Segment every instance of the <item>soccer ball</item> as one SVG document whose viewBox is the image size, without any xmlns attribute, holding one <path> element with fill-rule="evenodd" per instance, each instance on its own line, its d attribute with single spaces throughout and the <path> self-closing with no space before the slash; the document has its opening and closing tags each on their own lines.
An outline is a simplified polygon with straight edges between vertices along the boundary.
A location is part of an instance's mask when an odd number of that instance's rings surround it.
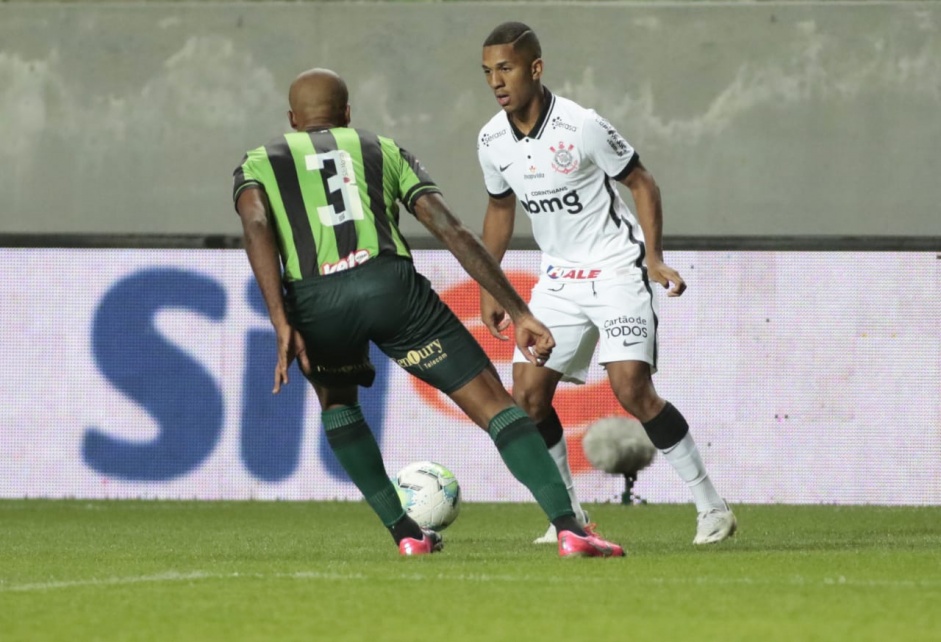
<svg viewBox="0 0 941 642">
<path fill-rule="evenodd" d="M 412 462 L 397 473 L 394 481 L 402 504 L 408 514 L 423 528 L 439 531 L 453 523 L 460 511 L 461 498 L 460 487 L 453 473 L 442 465 L 429 461 Z"/>
</svg>

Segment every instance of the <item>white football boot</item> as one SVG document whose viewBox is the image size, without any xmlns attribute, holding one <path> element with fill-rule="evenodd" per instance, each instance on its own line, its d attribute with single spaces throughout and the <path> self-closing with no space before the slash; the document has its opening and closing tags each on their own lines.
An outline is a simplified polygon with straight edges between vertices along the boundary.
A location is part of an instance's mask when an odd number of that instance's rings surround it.
<svg viewBox="0 0 941 642">
<path fill-rule="evenodd" d="M 737 520 L 727 503 L 723 499 L 724 509 L 714 509 L 698 514 L 697 532 L 692 544 L 699 545 L 720 542 L 734 535 L 737 529 Z"/>
<path fill-rule="evenodd" d="M 547 530 L 544 535 L 533 540 L 533 544 L 558 544 L 558 537 L 556 529 L 554 525 L 550 523 Z M 589 517 L 587 511 L 582 510 L 582 514 L 578 521 L 580 525 L 585 526 L 589 525 Z"/>
</svg>

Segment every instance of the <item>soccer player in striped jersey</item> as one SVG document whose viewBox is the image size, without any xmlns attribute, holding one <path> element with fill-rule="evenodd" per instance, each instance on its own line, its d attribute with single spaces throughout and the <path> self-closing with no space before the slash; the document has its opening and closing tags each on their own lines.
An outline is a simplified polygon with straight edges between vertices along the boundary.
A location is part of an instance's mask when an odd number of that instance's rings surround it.
<svg viewBox="0 0 941 642">
<path fill-rule="evenodd" d="M 293 131 L 248 152 L 234 173 L 234 201 L 243 225 L 246 251 L 278 339 L 273 393 L 288 382 L 288 368 L 295 358 L 319 398 L 327 441 L 340 463 L 392 535 L 403 555 L 429 554 L 442 548 L 441 535 L 421 528 L 405 512 L 387 474 L 380 450 L 358 404 L 358 386 L 370 386 L 376 374 L 367 354 L 370 340 L 410 373 L 447 394 L 474 422 L 488 431 L 507 467 L 532 493 L 558 532 L 559 555 L 603 557 L 624 555 L 623 548 L 584 530 L 575 517 L 565 486 L 532 421 L 504 389 L 491 362 L 472 336 L 413 266 L 409 249 L 397 225 L 400 201 L 456 256 L 468 273 L 496 297 L 515 321 L 517 346 L 536 366 L 547 360 L 555 343 L 549 330 L 535 319 L 479 239 L 454 216 L 419 160 L 390 139 L 350 125 L 347 84 L 331 70 L 315 69 L 302 73 L 291 86 L 289 118 Z"/>
<path fill-rule="evenodd" d="M 543 64 L 541 46 L 535 33 L 523 23 L 509 22 L 497 26 L 484 42 L 482 64 L 485 78 L 502 109 L 480 130 L 478 154 L 489 196 L 482 241 L 499 261 L 503 256 L 511 239 L 517 202 L 530 217 L 535 240 L 543 253 L 540 279 L 534 287 L 529 306 L 549 326 L 558 343 L 544 367 L 531 367 L 518 350 L 514 356 L 513 396 L 534 419 L 568 487 L 577 516 L 587 521 L 575 494 L 560 421 L 551 403 L 559 381 L 583 383 L 596 346 L 600 343 L 600 358 L 619 403 L 643 424 L 650 439 L 689 486 L 699 514 L 694 544 L 718 542 L 732 535 L 737 527 L 734 515 L 713 486 L 682 413 L 658 395 L 651 378 L 657 367 L 657 304 L 651 281 L 668 289 L 668 296 L 680 296 L 687 287 L 678 272 L 663 262 L 661 245 L 662 213 L 659 187 L 635 150 L 610 123 L 593 111 L 552 93 L 542 85 Z M 481 290 L 482 322 L 500 339 L 510 322 L 502 305 L 491 294 Z M 637 212 L 636 217 L 619 196 L 614 183 L 619 181 L 631 191 Z M 536 543 L 556 541 L 553 526 Z"/>
</svg>

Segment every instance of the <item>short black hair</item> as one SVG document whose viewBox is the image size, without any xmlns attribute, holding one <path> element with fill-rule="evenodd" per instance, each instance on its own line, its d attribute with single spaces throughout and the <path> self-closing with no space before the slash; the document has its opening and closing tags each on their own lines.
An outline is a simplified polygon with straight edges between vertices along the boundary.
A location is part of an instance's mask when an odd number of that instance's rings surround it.
<svg viewBox="0 0 941 642">
<path fill-rule="evenodd" d="M 542 57 L 541 45 L 538 38 L 533 30 L 525 24 L 520 22 L 506 22 L 496 26 L 484 42 L 483 47 L 498 45 L 512 44 L 514 50 L 528 55 L 531 61 Z"/>
</svg>

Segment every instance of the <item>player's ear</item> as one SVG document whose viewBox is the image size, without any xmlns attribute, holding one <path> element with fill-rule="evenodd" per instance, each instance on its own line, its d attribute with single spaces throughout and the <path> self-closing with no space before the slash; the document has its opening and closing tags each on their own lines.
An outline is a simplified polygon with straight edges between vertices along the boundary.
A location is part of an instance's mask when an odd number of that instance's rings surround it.
<svg viewBox="0 0 941 642">
<path fill-rule="evenodd" d="M 345 110 L 345 115 L 344 113 L 345 121 L 344 126 L 348 126 L 350 124 L 351 120 L 351 108 L 350 104 L 347 104 Z"/>
<path fill-rule="evenodd" d="M 288 110 L 288 115 L 289 123 L 292 129 L 297 130 L 297 122 L 293 111 Z"/>
<path fill-rule="evenodd" d="M 541 58 L 537 58 L 532 62 L 531 67 L 532 77 L 534 81 L 539 80 L 541 77 L 543 70 L 543 62 Z"/>
</svg>

